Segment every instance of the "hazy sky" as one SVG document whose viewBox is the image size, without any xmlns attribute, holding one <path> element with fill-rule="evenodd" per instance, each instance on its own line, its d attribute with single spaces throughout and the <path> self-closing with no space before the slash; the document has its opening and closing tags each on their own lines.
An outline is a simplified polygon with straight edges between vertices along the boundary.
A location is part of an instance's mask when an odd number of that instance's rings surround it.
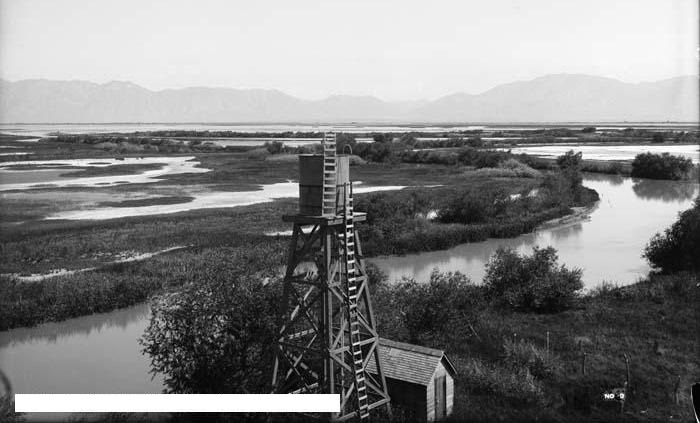
<svg viewBox="0 0 700 423">
<path fill-rule="evenodd" d="M 156 1 L 46 0 L 0 0 L 0 77 L 14 81 L 27 78 L 80 79 L 93 81 L 128 80 L 153 90 L 191 86 L 219 86 L 241 88 L 274 88 L 305 98 L 319 98 L 331 94 L 374 95 L 387 100 L 433 98 L 458 91 L 478 93 L 501 83 L 530 79 L 550 73 L 582 73 L 612 77 L 632 83 L 698 73 L 698 0 L 477 0 L 439 1 L 326 0 L 322 1 L 288 0 L 237 1 L 229 0 Z"/>
</svg>

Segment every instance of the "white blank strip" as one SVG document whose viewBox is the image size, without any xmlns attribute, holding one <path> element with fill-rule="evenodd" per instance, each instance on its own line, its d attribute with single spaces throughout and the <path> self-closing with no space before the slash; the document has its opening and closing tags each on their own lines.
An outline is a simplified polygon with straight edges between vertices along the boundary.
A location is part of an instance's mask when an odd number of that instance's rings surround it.
<svg viewBox="0 0 700 423">
<path fill-rule="evenodd" d="M 15 412 L 22 412 L 155 412 L 340 412 L 340 398 L 339 394 L 15 394 Z"/>
</svg>

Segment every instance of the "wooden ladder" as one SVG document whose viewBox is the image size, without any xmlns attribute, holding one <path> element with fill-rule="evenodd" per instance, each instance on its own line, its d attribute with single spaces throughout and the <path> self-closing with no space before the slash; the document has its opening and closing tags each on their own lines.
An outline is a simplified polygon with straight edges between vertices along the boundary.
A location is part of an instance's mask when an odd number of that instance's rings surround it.
<svg viewBox="0 0 700 423">
<path fill-rule="evenodd" d="M 336 215 L 337 194 L 336 183 L 336 137 L 335 133 L 325 133 L 322 141 L 323 155 L 323 183 L 322 206 L 322 215 L 327 216 L 332 216 Z"/>
<path fill-rule="evenodd" d="M 347 279 L 348 311 L 350 327 L 350 349 L 352 356 L 354 376 L 354 382 L 357 395 L 357 409 L 360 420 L 369 419 L 369 403 L 367 393 L 364 368 L 364 361 L 361 347 L 360 324 L 358 310 L 358 276 L 356 272 L 355 241 L 354 233 L 353 214 L 352 183 L 345 185 L 344 196 L 343 219 L 344 230 L 342 235 L 339 234 L 339 239 L 342 250 L 346 277 Z"/>
</svg>

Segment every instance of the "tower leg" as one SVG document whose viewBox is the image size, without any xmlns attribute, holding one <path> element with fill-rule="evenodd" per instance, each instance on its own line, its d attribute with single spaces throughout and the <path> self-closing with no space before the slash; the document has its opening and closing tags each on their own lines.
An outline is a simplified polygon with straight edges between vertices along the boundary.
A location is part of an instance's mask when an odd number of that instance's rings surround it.
<svg viewBox="0 0 700 423">
<path fill-rule="evenodd" d="M 336 421 L 348 421 L 359 417 L 358 402 L 365 401 L 365 414 L 375 408 L 390 404 L 378 346 L 379 342 L 358 233 L 354 227 L 351 231 L 354 244 L 354 259 L 348 259 L 346 250 L 352 242 L 344 224 L 318 224 L 311 232 L 305 233 L 300 224 L 294 223 L 285 273 L 281 311 L 283 315 L 276 347 L 273 371 L 273 390 L 280 393 L 334 393 L 340 395 L 341 408 L 339 413 L 324 417 Z M 298 265 L 314 262 L 318 272 L 297 273 Z M 357 384 L 361 376 L 363 385 Z M 349 282 L 355 285 L 349 289 Z"/>
</svg>

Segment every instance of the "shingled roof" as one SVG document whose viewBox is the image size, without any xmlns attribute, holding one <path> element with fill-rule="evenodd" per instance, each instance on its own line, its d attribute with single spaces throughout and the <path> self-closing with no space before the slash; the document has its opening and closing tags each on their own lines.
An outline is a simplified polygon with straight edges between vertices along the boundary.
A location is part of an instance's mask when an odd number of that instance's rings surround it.
<svg viewBox="0 0 700 423">
<path fill-rule="evenodd" d="M 429 384 L 439 363 L 442 361 L 447 370 L 453 375 L 457 372 L 446 356 L 444 351 L 406 343 L 380 338 L 378 345 L 383 372 L 385 377 L 426 386 Z M 376 374 L 376 367 L 373 360 L 370 360 L 366 369 L 371 373 Z"/>
</svg>

